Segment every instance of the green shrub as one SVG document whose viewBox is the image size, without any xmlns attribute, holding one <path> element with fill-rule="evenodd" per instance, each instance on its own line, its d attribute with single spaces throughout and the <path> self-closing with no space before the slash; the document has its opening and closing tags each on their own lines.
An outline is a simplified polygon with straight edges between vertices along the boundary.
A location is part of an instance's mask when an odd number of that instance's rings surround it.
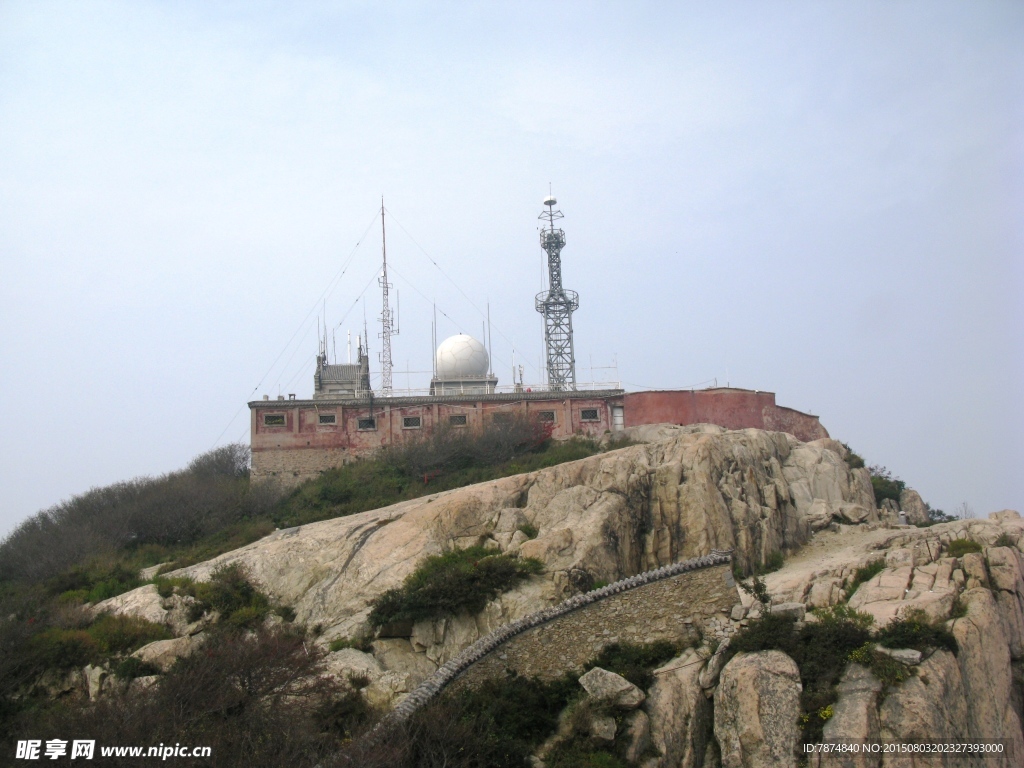
<svg viewBox="0 0 1024 768">
<path fill-rule="evenodd" d="M 955 619 L 962 618 L 966 616 L 968 612 L 967 606 L 963 603 L 959 594 L 954 596 L 951 606 L 950 613 L 950 618 Z"/>
<path fill-rule="evenodd" d="M 757 652 L 767 650 L 780 650 L 792 656 L 796 645 L 794 634 L 794 621 L 791 617 L 765 614 L 760 618 L 750 621 L 748 625 L 734 634 L 729 645 L 729 653 L 733 654 L 741 652 Z"/>
<path fill-rule="evenodd" d="M 817 713 L 825 710 L 837 700 L 835 687 L 843 671 L 848 655 L 871 638 L 864 616 L 844 607 L 821 612 L 819 622 L 808 622 L 797 633 L 792 618 L 768 614 L 752 621 L 732 637 L 728 650 L 730 656 L 740 652 L 757 652 L 767 650 L 779 650 L 791 657 L 799 668 L 802 682 L 801 705 L 804 716 L 801 720 L 804 742 L 820 741 L 824 721 Z"/>
<path fill-rule="evenodd" d="M 195 582 L 189 579 L 174 579 L 174 584 L 182 593 L 193 597 L 194 601 L 188 606 L 187 617 L 190 622 L 197 621 L 211 609 L 220 613 L 220 620 L 235 628 L 255 628 L 271 610 L 269 599 L 251 583 L 247 570 L 237 562 L 221 567 L 212 572 L 208 582 Z"/>
<path fill-rule="evenodd" d="M 544 762 L 550 768 L 627 768 L 628 764 L 622 758 L 611 752 L 600 749 L 596 749 L 584 739 L 576 739 L 561 745 L 552 752 Z"/>
<path fill-rule="evenodd" d="M 99 659 L 102 653 L 98 643 L 88 631 L 79 629 L 74 630 L 55 628 L 50 628 L 34 636 L 30 643 L 32 656 L 40 666 L 64 669 L 83 666 Z"/>
<path fill-rule="evenodd" d="M 950 542 L 947 548 L 947 556 L 961 558 L 964 554 L 982 552 L 982 547 L 978 542 L 967 539 L 955 539 Z"/>
<path fill-rule="evenodd" d="M 186 594 L 194 594 L 194 589 L 195 581 L 188 577 L 180 577 L 170 578 L 157 575 L 154 579 L 153 582 L 160 597 L 165 599 L 171 597 L 174 593 L 176 588 L 180 591 Z"/>
<path fill-rule="evenodd" d="M 784 561 L 784 554 L 780 551 L 771 553 L 762 565 L 760 571 L 763 574 L 774 572 L 782 568 Z"/>
<path fill-rule="evenodd" d="M 482 547 L 471 547 L 428 558 L 406 579 L 402 587 L 386 591 L 373 601 L 369 621 L 373 627 L 405 620 L 416 621 L 450 615 L 465 611 L 474 614 L 482 610 L 490 599 L 514 586 L 531 575 L 541 573 L 543 566 L 538 560 L 494 553 Z"/>
<path fill-rule="evenodd" d="M 813 613 L 822 624 L 832 624 L 844 622 L 850 622 L 863 629 L 868 629 L 873 623 L 875 618 L 870 614 L 856 611 L 845 604 L 840 603 L 830 607 L 814 609 Z"/>
<path fill-rule="evenodd" d="M 850 446 L 845 443 L 841 443 L 847 451 L 847 455 L 845 461 L 850 469 L 856 469 L 865 467 L 865 463 L 864 459 L 850 448 Z"/>
<path fill-rule="evenodd" d="M 951 651 L 954 655 L 958 654 L 959 649 L 956 639 L 939 623 L 931 623 L 923 612 L 916 611 L 901 619 L 895 619 L 877 632 L 876 639 L 879 644 L 888 648 L 910 648 L 922 651 L 941 649 Z"/>
<path fill-rule="evenodd" d="M 886 568 L 884 559 L 880 559 L 858 569 L 855 573 L 853 579 L 850 584 L 846 589 L 846 599 L 849 600 L 856 592 L 859 586 L 873 578 Z"/>
<path fill-rule="evenodd" d="M 337 638 L 329 643 L 329 651 L 336 652 L 348 648 L 352 648 L 364 652 L 369 652 L 373 650 L 372 641 L 368 638 L 359 637 L 355 638 Z"/>
<path fill-rule="evenodd" d="M 521 676 L 507 676 L 488 680 L 478 687 L 458 696 L 458 703 L 463 712 L 470 714 L 475 721 L 498 739 L 530 748 L 540 744 L 557 729 L 559 715 L 573 697 L 582 691 L 575 676 L 566 676 L 547 682 Z"/>
<path fill-rule="evenodd" d="M 288 606 L 278 606 L 274 608 L 274 613 L 287 623 L 291 623 L 295 621 L 297 614 L 293 608 Z"/>
<path fill-rule="evenodd" d="M 902 492 L 906 487 L 906 483 L 893 475 L 887 468 L 879 466 L 873 466 L 869 468 L 876 504 L 880 505 L 886 499 L 890 499 L 898 503 Z"/>
<path fill-rule="evenodd" d="M 902 682 L 909 678 L 912 673 L 907 666 L 888 655 L 876 650 L 873 642 L 867 642 L 849 653 L 848 660 L 867 666 L 878 680 L 884 684 L 880 697 L 884 697 L 889 688 Z"/>
<path fill-rule="evenodd" d="M 603 448 L 595 441 L 583 438 L 574 438 L 566 441 L 546 441 L 535 447 L 526 447 L 512 459 L 480 458 L 464 462 L 449 462 L 441 468 L 417 469 L 421 460 L 412 458 L 402 452 L 408 449 L 398 446 L 371 458 L 361 460 L 328 470 L 318 477 L 299 486 L 279 502 L 273 513 L 274 522 L 281 528 L 285 528 L 384 507 L 401 501 L 471 484 L 532 471 L 598 454 Z M 422 461 L 433 462 L 441 459 L 441 453 L 434 454 L 418 445 L 409 444 L 408 451 L 423 453 Z"/>
<path fill-rule="evenodd" d="M 529 523 L 525 523 L 517 529 L 521 532 L 529 539 L 534 539 L 538 536 L 539 532 L 537 528 L 533 525 Z"/>
<path fill-rule="evenodd" d="M 115 664 L 112 669 L 113 672 L 116 676 L 125 680 L 130 680 L 134 678 L 160 674 L 161 670 L 154 665 L 133 656 L 128 656 Z"/>
<path fill-rule="evenodd" d="M 170 639 L 174 636 L 166 627 L 138 617 L 108 614 L 103 614 L 86 630 L 95 641 L 103 654 L 120 654 L 130 652 L 156 640 Z"/>
<path fill-rule="evenodd" d="M 1000 534 L 994 542 L 993 546 L 998 547 L 1009 547 L 1013 548 L 1016 547 L 1016 541 L 1011 536 L 1004 532 Z"/>
<path fill-rule="evenodd" d="M 616 673 L 643 690 L 647 690 L 654 681 L 653 670 L 678 655 L 683 646 L 667 641 L 659 641 L 648 644 L 616 643 L 606 646 L 595 659 L 587 663 L 583 669 L 588 670 L 598 667 Z"/>
</svg>

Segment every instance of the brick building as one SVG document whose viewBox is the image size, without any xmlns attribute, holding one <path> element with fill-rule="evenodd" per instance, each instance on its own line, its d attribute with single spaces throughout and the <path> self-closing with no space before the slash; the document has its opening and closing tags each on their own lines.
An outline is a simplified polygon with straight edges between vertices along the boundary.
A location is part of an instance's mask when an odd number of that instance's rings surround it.
<svg viewBox="0 0 1024 768">
<path fill-rule="evenodd" d="M 480 391 L 445 394 L 377 397 L 368 389 L 338 384 L 343 393 L 325 392 L 327 378 L 318 366 L 317 390 L 313 399 L 297 400 L 293 395 L 250 402 L 252 467 L 253 477 L 275 478 L 291 484 L 313 477 L 323 471 L 444 423 L 455 428 L 474 428 L 508 413 L 521 413 L 551 424 L 555 438 L 580 434 L 595 437 L 636 425 L 663 423 L 686 424 L 711 423 L 730 429 L 755 428 L 787 432 L 806 442 L 829 435 L 816 416 L 776 405 L 774 393 L 731 388 L 640 392 L 628 393 L 618 388 L 571 391 Z M 363 381 L 363 355 L 360 349 L 360 362 L 341 371 L 327 371 L 339 380 Z"/>
</svg>

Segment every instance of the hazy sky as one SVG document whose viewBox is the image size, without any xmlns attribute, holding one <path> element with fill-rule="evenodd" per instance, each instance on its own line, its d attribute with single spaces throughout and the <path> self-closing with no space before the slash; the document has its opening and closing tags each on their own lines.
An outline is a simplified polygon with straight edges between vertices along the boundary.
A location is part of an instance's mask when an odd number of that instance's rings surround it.
<svg viewBox="0 0 1024 768">
<path fill-rule="evenodd" d="M 775 391 L 779 404 L 818 414 L 831 434 L 891 470 L 947 512 L 966 502 L 980 515 L 1009 506 L 1024 511 L 1024 3 L 1017 1 L 411 3 L 51 2 L 0 0 L 0 366 L 6 428 L 0 441 L 0 534 L 36 511 L 97 485 L 178 468 L 219 441 L 248 440 L 248 400 L 267 394 L 311 395 L 318 315 L 325 313 L 342 358 L 346 331 L 361 332 L 365 303 L 376 365 L 380 196 L 389 212 L 388 252 L 401 302 L 401 333 L 393 342 L 397 387 L 427 385 L 432 302 L 438 303 L 440 338 L 461 330 L 478 335 L 490 303 L 496 373 L 509 384 L 513 341 L 529 381 L 536 381 L 543 325 L 532 304 L 543 275 L 536 220 L 550 183 L 565 217 L 564 283 L 582 297 L 574 320 L 580 377 L 615 360 L 627 390 L 721 384 Z"/>
</svg>

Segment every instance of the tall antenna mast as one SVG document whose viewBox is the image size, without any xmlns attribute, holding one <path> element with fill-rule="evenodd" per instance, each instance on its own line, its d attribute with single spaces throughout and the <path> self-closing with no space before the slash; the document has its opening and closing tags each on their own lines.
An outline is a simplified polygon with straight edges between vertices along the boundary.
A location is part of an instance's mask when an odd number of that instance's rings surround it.
<svg viewBox="0 0 1024 768">
<path fill-rule="evenodd" d="M 383 305 L 381 317 L 382 325 L 382 331 L 380 335 L 382 339 L 382 350 L 381 354 L 382 374 L 381 390 L 383 396 L 387 397 L 392 395 L 392 368 L 391 337 L 397 334 L 397 329 L 393 329 L 394 317 L 389 305 L 389 290 L 392 286 L 388 281 L 386 255 L 386 234 L 384 220 L 385 211 L 382 197 L 381 213 L 382 227 L 383 269 L 382 276 L 379 281 L 382 288 L 383 300 Z"/>
<path fill-rule="evenodd" d="M 553 208 L 558 202 L 550 193 L 543 203 L 549 209 L 540 214 L 539 219 L 547 221 L 549 227 L 540 229 L 540 245 L 547 254 L 548 274 L 548 291 L 536 294 L 535 309 L 545 317 L 545 344 L 547 359 L 546 369 L 549 387 L 555 390 L 576 390 L 575 364 L 571 315 L 579 307 L 578 294 L 574 291 L 563 289 L 560 253 L 565 244 L 564 230 L 554 228 L 554 221 L 563 218 L 563 214 Z"/>
</svg>

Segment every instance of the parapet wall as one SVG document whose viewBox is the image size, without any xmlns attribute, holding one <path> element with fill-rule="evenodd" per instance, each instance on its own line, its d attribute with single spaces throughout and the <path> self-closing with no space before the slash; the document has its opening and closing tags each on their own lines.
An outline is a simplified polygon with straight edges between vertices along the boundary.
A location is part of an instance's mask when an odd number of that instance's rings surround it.
<svg viewBox="0 0 1024 768">
<path fill-rule="evenodd" d="M 706 634 L 718 623 L 717 614 L 726 614 L 739 601 L 728 552 L 714 552 L 709 555 L 666 566 L 569 599 L 559 605 L 538 612 L 504 626 L 465 649 L 414 690 L 391 714 L 392 720 L 404 720 L 450 685 L 471 686 L 513 670 L 521 675 L 552 679 L 571 671 L 581 671 L 584 664 L 613 642 L 647 643 L 659 640 L 682 640 L 692 638 L 698 632 Z"/>
</svg>

